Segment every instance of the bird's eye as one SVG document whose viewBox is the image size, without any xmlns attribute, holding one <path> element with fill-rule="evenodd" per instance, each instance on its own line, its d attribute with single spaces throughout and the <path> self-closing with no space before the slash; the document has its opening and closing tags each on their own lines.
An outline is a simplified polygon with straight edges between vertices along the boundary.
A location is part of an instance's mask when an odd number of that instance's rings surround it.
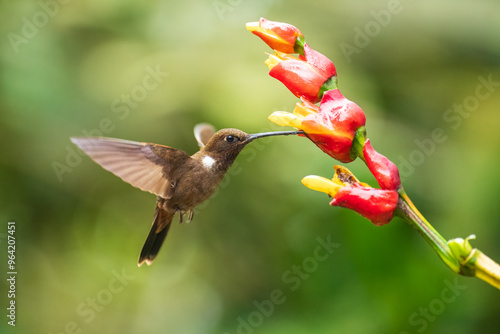
<svg viewBox="0 0 500 334">
<path fill-rule="evenodd" d="M 225 137 L 225 140 L 230 143 L 235 142 L 233 141 L 238 140 L 238 137 L 231 135 L 229 135 Z"/>
</svg>

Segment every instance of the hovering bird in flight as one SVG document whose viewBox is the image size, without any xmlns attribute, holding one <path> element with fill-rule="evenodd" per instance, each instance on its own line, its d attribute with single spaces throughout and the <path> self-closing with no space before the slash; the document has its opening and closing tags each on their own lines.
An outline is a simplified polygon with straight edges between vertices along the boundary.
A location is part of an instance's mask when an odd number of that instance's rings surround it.
<svg viewBox="0 0 500 334">
<path fill-rule="evenodd" d="M 141 251 L 138 262 L 138 267 L 145 263 L 151 265 L 158 253 L 169 230 L 174 215 L 178 212 L 182 223 L 184 213 L 188 215 L 188 222 L 193 218 L 193 209 L 211 196 L 238 155 L 246 145 L 256 139 L 269 136 L 303 134 L 303 131 L 286 131 L 249 134 L 237 129 L 223 129 L 216 132 L 212 126 L 207 124 L 198 124 L 194 129 L 195 137 L 199 144 L 200 150 L 191 156 L 184 151 L 163 145 L 100 137 L 74 137 L 70 140 L 75 144 L 97 163 L 133 186 L 156 195 L 157 199 L 153 223 L 149 234 Z"/>
</svg>

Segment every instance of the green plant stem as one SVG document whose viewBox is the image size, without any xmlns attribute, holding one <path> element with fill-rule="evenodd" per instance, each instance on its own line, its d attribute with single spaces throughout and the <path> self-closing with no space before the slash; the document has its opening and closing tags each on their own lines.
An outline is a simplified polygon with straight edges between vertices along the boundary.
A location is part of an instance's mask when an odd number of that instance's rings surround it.
<svg viewBox="0 0 500 334">
<path fill-rule="evenodd" d="M 482 280 L 499 289 L 500 289 L 500 265 L 491 259 L 479 250 L 470 246 L 468 239 L 474 237 L 473 235 L 465 240 L 461 239 L 455 239 L 447 242 L 430 224 L 423 216 L 414 205 L 409 198 L 402 187 L 398 191 L 399 195 L 398 206 L 395 213 L 417 230 L 432 247 L 447 266 L 454 272 L 464 276 L 474 276 Z M 450 246 L 450 242 L 454 246 L 453 250 Z M 457 240 L 461 240 L 460 244 Z"/>
<path fill-rule="evenodd" d="M 475 276 L 482 280 L 499 289 L 500 289 L 500 265 L 493 261 L 493 260 L 477 249 L 473 249 L 470 256 L 466 260 L 463 264 L 464 266 L 473 268 Z"/>
<path fill-rule="evenodd" d="M 405 221 L 416 229 L 433 248 L 437 252 L 440 257 L 450 269 L 457 273 L 460 271 L 460 264 L 454 256 L 446 240 L 434 229 L 413 204 L 401 186 L 398 192 L 399 196 L 398 204 L 396 213 Z M 361 127 L 356 131 L 351 149 L 351 158 L 358 157 L 366 163 L 366 160 L 363 153 L 363 148 L 366 141 L 367 140 L 365 127 Z"/>
<path fill-rule="evenodd" d="M 465 276 L 474 276 L 482 280 L 499 289 L 500 289 L 500 265 L 494 261 L 477 249 L 472 249 L 468 241 L 475 236 L 472 236 L 464 240 L 460 238 L 448 241 L 441 236 L 425 218 L 414 205 L 407 195 L 403 187 L 401 185 L 398 191 L 399 197 L 397 207 L 394 214 L 405 220 L 408 224 L 416 229 L 431 246 L 446 265 L 455 273 Z M 357 130 L 353 139 L 350 155 L 353 160 L 358 157 L 366 163 L 366 160 L 363 153 L 363 148 L 367 139 L 364 125 Z"/>
<path fill-rule="evenodd" d="M 418 231 L 433 248 L 437 252 L 439 256 L 451 270 L 457 273 L 460 273 L 460 264 L 453 254 L 447 242 L 430 224 L 409 199 L 402 186 L 399 191 L 400 199 L 399 197 L 397 212 L 398 216 L 404 220 Z"/>
</svg>

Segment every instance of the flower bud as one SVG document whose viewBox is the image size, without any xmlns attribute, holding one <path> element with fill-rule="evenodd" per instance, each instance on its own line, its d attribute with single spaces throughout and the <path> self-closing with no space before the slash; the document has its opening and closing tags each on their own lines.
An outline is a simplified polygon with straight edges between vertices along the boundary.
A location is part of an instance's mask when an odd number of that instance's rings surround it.
<svg viewBox="0 0 500 334">
<path fill-rule="evenodd" d="M 367 139 L 363 147 L 363 155 L 365 159 L 367 165 L 369 169 L 376 179 L 382 189 L 398 190 L 401 185 L 399 171 L 396 165 L 387 158 L 373 149 L 369 139 Z"/>
<path fill-rule="evenodd" d="M 304 46 L 304 56 L 300 55 L 298 58 L 284 53 L 278 52 L 270 56 L 266 63 L 270 70 L 269 74 L 273 77 L 279 80 L 297 97 L 303 97 L 313 103 L 315 103 L 321 100 L 323 92 L 337 87 L 336 78 L 336 70 L 334 64 L 326 57 L 320 53 L 310 48 L 306 43 Z"/>
<path fill-rule="evenodd" d="M 292 25 L 285 23 L 266 20 L 265 18 L 261 18 L 258 22 L 251 22 L 246 24 L 247 29 L 259 37 L 274 50 L 285 53 L 302 53 L 301 50 L 303 46 L 303 41 L 304 37 L 298 29 Z"/>
</svg>

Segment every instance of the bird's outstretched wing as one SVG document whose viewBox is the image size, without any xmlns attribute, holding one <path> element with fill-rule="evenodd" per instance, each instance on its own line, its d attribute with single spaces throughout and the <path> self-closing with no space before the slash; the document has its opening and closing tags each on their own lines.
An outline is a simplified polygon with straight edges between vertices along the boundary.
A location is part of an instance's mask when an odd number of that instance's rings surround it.
<svg viewBox="0 0 500 334">
<path fill-rule="evenodd" d="M 98 137 L 74 137 L 70 140 L 84 151 L 91 158 L 105 169 L 113 173 L 126 182 L 144 191 L 147 191 L 166 199 L 171 198 L 177 181 L 180 177 L 182 172 L 182 168 L 177 168 L 192 158 L 184 151 L 161 145 L 149 143 L 144 143 L 110 138 Z"/>
<path fill-rule="evenodd" d="M 194 128 L 194 134 L 200 148 L 203 148 L 208 142 L 216 132 L 214 127 L 211 125 L 207 123 L 199 123 L 201 124 L 197 124 Z"/>
</svg>

